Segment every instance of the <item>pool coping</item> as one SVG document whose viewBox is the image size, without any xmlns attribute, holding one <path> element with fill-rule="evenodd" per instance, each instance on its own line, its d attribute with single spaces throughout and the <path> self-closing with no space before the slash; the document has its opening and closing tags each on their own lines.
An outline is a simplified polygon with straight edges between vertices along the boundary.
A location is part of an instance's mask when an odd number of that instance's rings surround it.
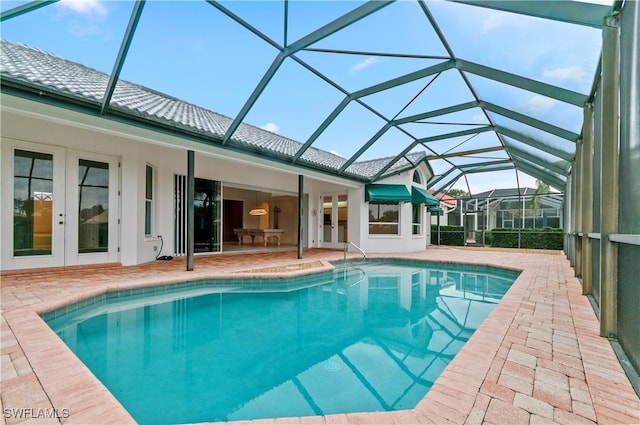
<svg viewBox="0 0 640 425">
<path fill-rule="evenodd" d="M 525 300 L 535 283 L 538 269 L 523 263 L 521 272 L 501 301 L 491 312 L 438 378 L 430 390 L 414 409 L 388 412 L 335 414 L 318 417 L 307 417 L 252 420 L 252 424 L 263 422 L 279 424 L 294 423 L 441 423 L 482 423 L 490 403 L 501 398 L 500 394 L 487 395 L 487 382 L 496 360 L 505 361 L 511 352 L 505 349 L 504 341 L 512 339 L 513 325 Z M 68 414 L 58 419 L 63 423 L 121 424 L 136 422 L 106 388 L 54 333 L 39 315 L 47 311 L 110 291 L 174 283 L 178 279 L 159 275 L 130 282 L 118 281 L 95 288 L 89 288 L 73 295 L 5 312 L 6 319 L 40 383 L 54 407 Z M 572 305 L 571 313 L 578 312 L 585 324 L 575 327 L 577 336 L 597 337 L 597 320 L 586 298 L 582 296 L 578 280 L 572 277 L 572 270 L 563 258 L 564 278 Z M 488 266 L 514 270 L 519 268 L 512 264 L 498 264 L 489 260 L 471 261 L 442 261 L 426 258 L 414 258 L 419 261 Z M 189 273 L 189 280 L 237 277 L 244 273 L 232 272 L 214 273 L 207 271 Z M 323 269 L 306 269 L 278 275 L 288 276 L 316 273 L 334 267 L 325 261 Z M 582 417 L 588 423 L 596 422 L 597 403 L 593 403 L 593 418 L 588 418 L 590 413 Z M 391 259 L 407 259 L 412 257 L 387 255 Z M 603 350 L 609 355 L 611 348 L 608 343 Z M 605 411 L 600 417 L 614 416 Z M 250 277 L 255 277 L 254 273 L 246 273 Z M 596 378 L 602 378 L 596 370 Z M 627 388 L 624 397 L 629 397 Z M 631 414 L 626 417 L 636 420 Z M 585 375 L 588 368 L 585 362 Z"/>
</svg>

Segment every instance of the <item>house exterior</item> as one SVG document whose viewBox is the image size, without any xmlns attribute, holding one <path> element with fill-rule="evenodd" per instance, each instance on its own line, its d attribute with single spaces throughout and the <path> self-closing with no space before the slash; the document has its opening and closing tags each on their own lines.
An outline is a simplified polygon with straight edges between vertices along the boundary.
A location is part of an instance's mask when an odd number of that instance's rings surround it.
<svg viewBox="0 0 640 425">
<path fill-rule="evenodd" d="M 433 174 L 424 152 L 410 153 L 399 159 L 389 158 L 351 163 L 345 168 L 346 159 L 312 147 L 298 155 L 303 144 L 243 123 L 229 140 L 222 141 L 232 119 L 122 80 L 117 83 L 106 112 L 99 107 L 109 77 L 103 73 L 23 45 L 2 41 L 1 145 L 0 254 L 2 270 L 109 263 L 133 265 L 152 261 L 160 255 L 186 255 L 188 152 L 193 152 L 195 185 L 194 206 L 194 244 L 196 253 L 225 252 L 225 246 L 250 244 L 252 240 L 235 231 L 239 229 L 278 229 L 279 245 L 342 249 L 348 241 L 368 252 L 412 252 L 424 250 L 429 242 L 429 209 L 438 204 L 426 191 L 426 183 Z M 264 244 L 275 245 L 276 241 L 268 237 Z"/>
<path fill-rule="evenodd" d="M 435 211 L 431 216 L 431 224 L 445 226 L 450 225 L 449 221 L 449 217 L 454 215 L 454 211 L 458 210 L 458 200 L 454 197 L 442 192 L 437 193 L 432 189 L 428 189 L 428 192 L 437 199 L 438 199 L 440 203 L 439 207 L 441 211 Z"/>
</svg>

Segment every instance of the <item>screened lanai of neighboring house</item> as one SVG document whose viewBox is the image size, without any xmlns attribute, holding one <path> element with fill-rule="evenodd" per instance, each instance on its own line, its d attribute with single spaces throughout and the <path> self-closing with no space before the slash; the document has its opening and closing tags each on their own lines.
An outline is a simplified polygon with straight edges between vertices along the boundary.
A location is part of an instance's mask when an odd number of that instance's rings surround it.
<svg viewBox="0 0 640 425">
<path fill-rule="evenodd" d="M 637 1 L 582 2 L 578 1 L 356 1 L 338 2 L 260 1 L 253 2 L 63 1 L 2 1 L 2 93 L 81 110 L 87 114 L 165 128 L 173 121 L 171 130 L 198 142 L 296 167 L 373 184 L 395 167 L 423 151 L 434 175 L 426 185 L 437 194 L 457 187 L 472 195 L 493 189 L 533 187 L 537 179 L 564 194 L 564 249 L 600 317 L 602 336 L 610 337 L 628 357 L 636 372 L 640 369 L 640 336 L 638 332 L 640 289 L 636 278 L 640 273 L 640 161 L 640 6 Z M 12 67 L 11 51 L 4 42 L 29 46 L 108 74 L 98 91 L 88 92 L 81 87 L 61 85 L 55 77 L 26 74 Z M 163 109 L 163 105 L 128 102 L 129 82 L 220 115 L 216 127 L 203 126 L 203 116 L 189 116 L 188 109 Z M 358 165 L 376 158 L 392 158 L 372 174 L 363 177 Z M 262 137 L 246 131 L 248 125 L 263 129 Z"/>
</svg>

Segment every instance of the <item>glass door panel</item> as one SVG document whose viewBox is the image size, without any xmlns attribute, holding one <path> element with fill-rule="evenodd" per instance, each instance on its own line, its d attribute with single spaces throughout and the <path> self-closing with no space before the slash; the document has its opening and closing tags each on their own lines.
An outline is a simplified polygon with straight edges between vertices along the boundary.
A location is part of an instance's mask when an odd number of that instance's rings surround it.
<svg viewBox="0 0 640 425">
<path fill-rule="evenodd" d="M 16 149 L 14 153 L 13 224 L 13 255 L 17 257 L 23 256 L 46 255 L 52 255 L 53 238 L 53 155 L 51 154 L 20 150 Z"/>
<path fill-rule="evenodd" d="M 109 163 L 80 159 L 78 173 L 78 198 L 79 202 L 78 239 L 78 253 L 107 252 L 109 247 Z"/>
<path fill-rule="evenodd" d="M 55 267 L 64 265 L 65 258 L 64 243 L 65 221 L 64 211 L 66 198 L 65 189 L 65 149 L 9 139 L 2 139 L 0 161 L 2 163 L 0 179 L 8 183 L 1 193 L 2 205 L 1 224 L 6 231 L 6 237 L 0 240 L 3 269 L 22 269 L 38 267 Z"/>
<path fill-rule="evenodd" d="M 333 242 L 332 232 L 333 228 L 333 199 L 332 195 L 323 195 L 323 209 L 322 207 L 323 214 L 323 243 L 329 243 Z"/>
<path fill-rule="evenodd" d="M 348 212 L 347 195 L 343 194 L 337 196 L 337 206 L 338 228 L 338 232 L 337 237 L 339 243 L 343 243 L 348 241 Z"/>
<path fill-rule="evenodd" d="M 119 167 L 117 157 L 72 150 L 67 150 L 66 191 L 66 217 L 64 242 L 65 248 L 65 263 L 69 265 L 92 264 L 110 262 L 116 262 L 120 260 L 119 236 L 120 232 Z"/>
<path fill-rule="evenodd" d="M 324 194 L 322 197 L 322 226 L 323 246 L 335 248 L 342 247 L 342 244 L 348 241 L 348 199 L 347 194 Z"/>
<path fill-rule="evenodd" d="M 203 179 L 195 179 L 194 208 L 194 238 L 195 252 L 219 252 L 221 249 L 222 236 L 221 227 L 221 212 L 222 208 L 221 195 L 221 183 L 218 181 L 214 181 Z"/>
</svg>

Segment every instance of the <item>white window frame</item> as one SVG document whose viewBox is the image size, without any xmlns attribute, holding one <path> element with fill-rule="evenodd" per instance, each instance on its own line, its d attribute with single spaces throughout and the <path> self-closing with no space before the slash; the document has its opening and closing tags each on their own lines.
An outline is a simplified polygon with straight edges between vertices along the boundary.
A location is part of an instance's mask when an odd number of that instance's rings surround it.
<svg viewBox="0 0 640 425">
<path fill-rule="evenodd" d="M 144 231 L 145 237 L 150 237 L 154 235 L 156 226 L 155 227 L 156 209 L 156 195 L 155 197 L 156 189 L 156 167 L 151 164 L 147 163 L 145 164 L 144 193 Z M 150 169 L 151 183 L 150 194 L 147 192 L 149 173 Z M 148 218 L 149 222 L 147 222 L 147 214 L 149 214 Z"/>
<path fill-rule="evenodd" d="M 402 213 L 401 203 L 395 203 L 373 202 L 369 202 L 368 213 L 372 205 L 386 205 L 395 206 L 397 209 L 397 214 L 398 218 L 397 222 L 369 221 L 368 224 L 368 234 L 371 236 L 397 236 L 401 234 L 401 211 Z M 372 226 L 390 226 L 396 226 L 396 233 L 372 233 L 371 230 Z"/>
<path fill-rule="evenodd" d="M 419 236 L 423 235 L 424 223 L 424 204 L 412 204 L 412 236 Z M 414 216 L 414 208 L 418 208 L 418 222 L 413 222 Z M 417 232 L 415 231 L 417 227 Z"/>
</svg>

